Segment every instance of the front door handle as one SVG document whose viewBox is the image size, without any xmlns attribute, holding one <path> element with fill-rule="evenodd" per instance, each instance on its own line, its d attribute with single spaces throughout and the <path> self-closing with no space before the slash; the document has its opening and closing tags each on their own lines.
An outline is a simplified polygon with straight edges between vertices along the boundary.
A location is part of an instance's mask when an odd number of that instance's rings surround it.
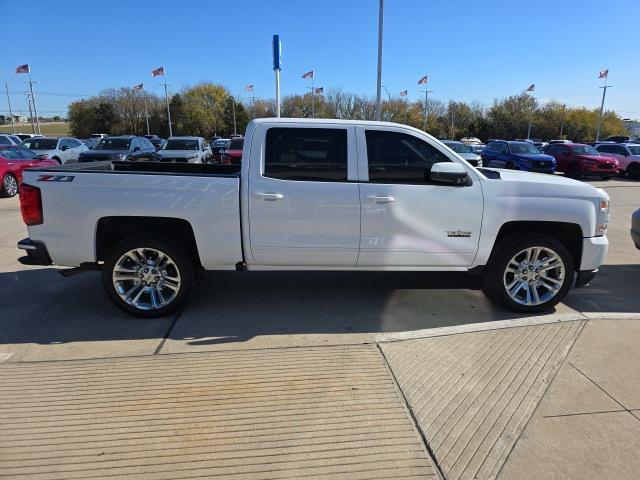
<svg viewBox="0 0 640 480">
<path fill-rule="evenodd" d="M 395 198 L 392 196 L 386 196 L 370 195 L 366 197 L 369 200 L 379 204 L 387 204 L 395 202 Z"/>
<path fill-rule="evenodd" d="M 284 198 L 284 195 L 280 193 L 266 192 L 262 193 L 256 193 L 256 196 L 266 201 L 273 201 L 280 200 Z"/>
</svg>

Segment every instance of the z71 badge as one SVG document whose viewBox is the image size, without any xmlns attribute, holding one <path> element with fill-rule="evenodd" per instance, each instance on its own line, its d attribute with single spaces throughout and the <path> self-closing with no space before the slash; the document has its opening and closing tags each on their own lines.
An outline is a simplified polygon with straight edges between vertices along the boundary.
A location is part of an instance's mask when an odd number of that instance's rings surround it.
<svg viewBox="0 0 640 480">
<path fill-rule="evenodd" d="M 467 231 L 464 231 L 458 230 L 456 231 L 447 231 L 447 235 L 448 237 L 467 238 L 471 237 L 471 232 Z"/>
<path fill-rule="evenodd" d="M 72 182 L 75 177 L 76 176 L 64 175 L 39 175 L 37 179 L 37 181 L 48 182 Z"/>
</svg>

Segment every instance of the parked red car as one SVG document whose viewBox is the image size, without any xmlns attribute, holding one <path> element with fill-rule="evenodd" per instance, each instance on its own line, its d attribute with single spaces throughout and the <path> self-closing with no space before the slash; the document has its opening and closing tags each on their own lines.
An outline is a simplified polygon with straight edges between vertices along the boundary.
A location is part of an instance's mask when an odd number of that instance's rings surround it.
<svg viewBox="0 0 640 480">
<path fill-rule="evenodd" d="M 544 151 L 547 154 L 553 156 L 556 160 L 556 171 L 564 172 L 568 176 L 574 178 L 579 178 L 585 175 L 597 175 L 602 177 L 602 179 L 609 179 L 610 177 L 619 173 L 619 165 L 618 160 L 614 157 L 604 155 L 591 146 L 583 144 L 569 143 L 571 144 L 551 144 L 546 147 Z"/>
<path fill-rule="evenodd" d="M 244 137 L 236 137 L 232 138 L 228 147 L 221 156 L 221 163 L 226 164 L 238 164 L 241 162 L 242 154 L 243 149 Z"/>
<path fill-rule="evenodd" d="M 22 182 L 22 173 L 24 169 L 33 167 L 46 166 L 58 166 L 58 163 L 54 160 L 46 158 L 40 158 L 36 153 L 21 146 L 8 146 L 2 145 L 0 148 L 0 177 L 1 181 L 0 188 L 0 196 L 11 197 L 16 195 Z"/>
</svg>

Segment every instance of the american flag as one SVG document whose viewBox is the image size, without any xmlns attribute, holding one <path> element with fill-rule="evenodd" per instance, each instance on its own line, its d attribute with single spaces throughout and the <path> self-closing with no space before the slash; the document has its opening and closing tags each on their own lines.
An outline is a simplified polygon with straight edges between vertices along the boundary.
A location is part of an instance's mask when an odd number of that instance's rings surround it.
<svg viewBox="0 0 640 480">
<path fill-rule="evenodd" d="M 534 92 L 535 88 L 535 84 L 531 84 L 526 90 L 528 92 Z"/>
<path fill-rule="evenodd" d="M 26 73 L 30 73 L 30 68 L 28 64 L 23 64 L 25 65 L 18 66 L 16 69 L 16 74 Z"/>
<path fill-rule="evenodd" d="M 153 77 L 159 76 L 163 76 L 165 75 L 165 71 L 163 66 L 160 67 L 155 69 L 151 71 L 152 78 Z"/>
<path fill-rule="evenodd" d="M 248 92 L 254 92 L 254 85 L 252 84 L 250 84 L 245 86 L 245 91 Z"/>
<path fill-rule="evenodd" d="M 315 88 L 315 94 L 323 94 L 323 87 L 317 87 L 319 88 Z"/>
<path fill-rule="evenodd" d="M 302 76 L 303 79 L 314 78 L 314 70 L 311 70 L 311 71 L 304 73 Z"/>
<path fill-rule="evenodd" d="M 402 97 L 406 97 L 408 94 L 408 90 L 404 90 L 400 92 L 400 96 Z"/>
<path fill-rule="evenodd" d="M 132 90 L 136 91 L 140 91 L 143 90 L 143 83 L 140 84 L 132 86 Z"/>
<path fill-rule="evenodd" d="M 608 69 L 604 69 L 599 72 L 599 74 L 598 78 L 607 78 L 608 76 Z"/>
<path fill-rule="evenodd" d="M 418 84 L 427 84 L 428 80 L 428 76 L 426 75 L 424 76 L 418 80 Z"/>
</svg>

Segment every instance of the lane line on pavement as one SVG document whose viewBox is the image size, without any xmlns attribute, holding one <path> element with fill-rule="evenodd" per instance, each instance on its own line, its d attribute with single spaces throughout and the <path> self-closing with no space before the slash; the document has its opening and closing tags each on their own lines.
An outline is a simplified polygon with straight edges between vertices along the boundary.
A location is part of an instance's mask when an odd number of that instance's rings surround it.
<svg viewBox="0 0 640 480">
<path fill-rule="evenodd" d="M 387 371 L 394 385 L 398 395 L 405 410 L 413 425 L 415 431 L 421 439 L 422 446 L 428 454 L 435 471 L 440 480 L 445 480 L 446 478 L 437 460 L 435 455 L 428 442 L 424 431 L 422 430 L 413 410 L 410 406 L 403 390 L 399 384 L 394 371 L 391 367 L 382 349 L 379 344 L 375 345 L 387 369 Z"/>
</svg>

